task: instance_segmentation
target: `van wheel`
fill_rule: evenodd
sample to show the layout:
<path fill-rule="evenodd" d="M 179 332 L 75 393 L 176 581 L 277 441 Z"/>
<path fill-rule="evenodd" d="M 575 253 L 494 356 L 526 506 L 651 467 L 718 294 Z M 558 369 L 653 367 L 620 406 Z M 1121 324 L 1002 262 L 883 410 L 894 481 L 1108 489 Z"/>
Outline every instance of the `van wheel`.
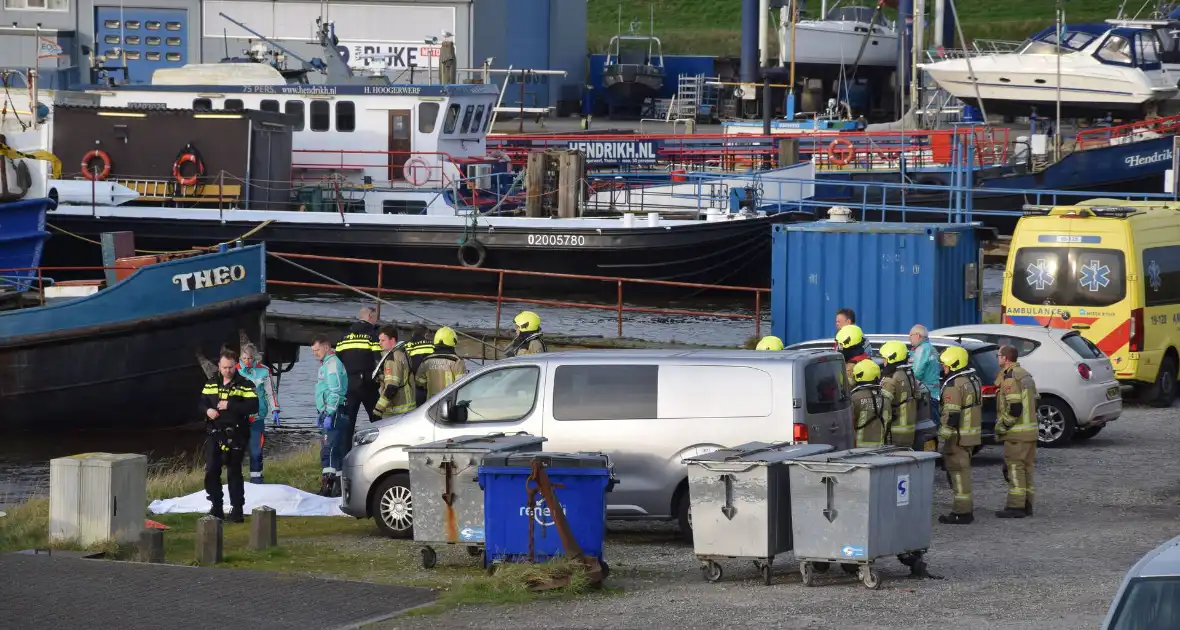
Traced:
<path fill-rule="evenodd" d="M 1149 397 L 1151 406 L 1164 408 L 1172 406 L 1176 398 L 1177 370 L 1175 359 L 1169 356 L 1163 360 L 1158 371 L 1157 378 L 1150 390 Z"/>
<path fill-rule="evenodd" d="M 370 509 L 380 533 L 390 538 L 401 539 L 408 539 L 413 537 L 413 503 L 410 485 L 409 475 L 405 473 L 398 473 L 385 478 L 378 486 L 372 497 Z"/>
<path fill-rule="evenodd" d="M 1042 396 L 1037 408 L 1038 430 L 1038 445 L 1050 448 L 1062 447 L 1068 445 L 1076 430 L 1076 420 L 1071 408 L 1060 399 L 1053 396 Z"/>
<path fill-rule="evenodd" d="M 686 490 L 680 494 L 676 511 L 678 524 L 682 539 L 690 545 L 693 541 L 692 520 L 689 494 Z"/>

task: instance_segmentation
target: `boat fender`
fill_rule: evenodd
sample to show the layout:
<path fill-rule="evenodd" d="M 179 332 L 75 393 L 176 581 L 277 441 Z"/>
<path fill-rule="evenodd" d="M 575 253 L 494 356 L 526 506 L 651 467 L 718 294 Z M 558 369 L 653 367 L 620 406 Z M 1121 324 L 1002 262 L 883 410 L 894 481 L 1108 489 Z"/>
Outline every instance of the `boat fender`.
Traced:
<path fill-rule="evenodd" d="M 838 165 L 846 165 L 851 162 L 855 154 L 855 148 L 851 141 L 843 138 L 837 138 L 831 142 L 827 151 L 829 159 L 834 163 Z"/>
<path fill-rule="evenodd" d="M 486 249 L 482 243 L 475 239 L 469 239 L 460 244 L 458 251 L 458 259 L 462 266 L 466 267 L 477 268 L 482 267 L 487 257 L 487 253 Z"/>
<path fill-rule="evenodd" d="M 205 172 L 205 166 L 194 150 L 192 150 L 190 145 L 176 160 L 173 165 L 172 174 L 177 183 L 182 186 L 192 186 L 196 184 L 200 176 L 203 176 Z M 191 162 L 195 167 L 195 171 L 192 175 L 187 177 L 182 174 L 181 170 L 183 165 Z"/>
<path fill-rule="evenodd" d="M 111 172 L 112 164 L 111 159 L 107 153 L 97 148 L 86 153 L 81 160 L 81 171 L 84 178 L 89 181 L 102 181 L 106 179 Z M 97 158 L 101 163 L 102 167 L 101 171 L 97 172 L 91 168 L 91 163 Z"/>
<path fill-rule="evenodd" d="M 415 157 L 405 162 L 403 166 L 403 173 L 406 181 L 415 186 L 421 186 L 426 184 L 430 178 L 430 167 L 423 158 Z"/>

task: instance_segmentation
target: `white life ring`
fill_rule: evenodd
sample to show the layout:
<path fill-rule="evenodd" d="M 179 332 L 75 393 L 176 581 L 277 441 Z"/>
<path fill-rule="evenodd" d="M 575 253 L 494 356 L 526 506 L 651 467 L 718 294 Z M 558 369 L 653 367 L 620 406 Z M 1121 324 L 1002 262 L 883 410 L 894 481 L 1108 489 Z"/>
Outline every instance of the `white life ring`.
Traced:
<path fill-rule="evenodd" d="M 430 179 L 430 165 L 424 160 L 418 157 L 414 157 L 406 161 L 403 165 L 403 174 L 407 182 L 415 186 L 421 186 L 426 184 Z"/>

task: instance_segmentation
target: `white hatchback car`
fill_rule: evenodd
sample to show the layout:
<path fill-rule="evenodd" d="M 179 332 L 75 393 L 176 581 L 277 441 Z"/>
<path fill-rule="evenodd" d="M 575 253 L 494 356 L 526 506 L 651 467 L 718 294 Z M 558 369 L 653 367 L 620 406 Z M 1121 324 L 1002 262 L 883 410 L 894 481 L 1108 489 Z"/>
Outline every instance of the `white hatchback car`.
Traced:
<path fill-rule="evenodd" d="M 1038 393 L 1039 445 L 1049 447 L 1066 446 L 1073 438 L 1085 440 L 1097 435 L 1106 424 L 1118 418 L 1122 410 L 1121 390 L 1108 357 L 1098 348 L 1075 330 L 996 324 L 985 324 L 943 328 L 930 332 L 931 336 L 970 338 L 997 344 L 1015 346 L 1019 355 L 1018 361 L 1034 378 Z"/>

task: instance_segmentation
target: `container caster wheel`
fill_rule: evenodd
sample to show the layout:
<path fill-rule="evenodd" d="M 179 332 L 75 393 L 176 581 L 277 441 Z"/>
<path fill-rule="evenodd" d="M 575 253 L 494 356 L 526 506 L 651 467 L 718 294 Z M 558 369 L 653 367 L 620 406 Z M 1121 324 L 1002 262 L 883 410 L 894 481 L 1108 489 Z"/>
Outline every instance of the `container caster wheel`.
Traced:
<path fill-rule="evenodd" d="M 815 585 L 815 571 L 812 564 L 804 561 L 800 566 L 801 583 L 805 586 L 810 587 Z"/>
<path fill-rule="evenodd" d="M 865 587 L 871 590 L 876 590 L 880 588 L 881 584 L 880 575 L 872 569 L 872 567 L 868 565 L 864 565 L 859 572 L 859 576 Z"/>
<path fill-rule="evenodd" d="M 765 586 L 770 586 L 772 583 L 772 578 L 771 565 L 768 563 L 762 565 L 760 569 Z"/>
<path fill-rule="evenodd" d="M 841 566 L 842 570 L 847 574 L 852 575 L 857 575 L 860 569 L 859 565 L 855 564 L 842 563 Z"/>
<path fill-rule="evenodd" d="M 816 573 L 826 573 L 830 568 L 830 564 L 827 562 L 816 562 L 811 565 L 815 570 Z"/>
<path fill-rule="evenodd" d="M 702 574 L 705 580 L 711 583 L 716 583 L 722 578 L 723 572 L 721 566 L 715 562 L 710 560 L 703 564 L 701 568 Z"/>
<path fill-rule="evenodd" d="M 483 548 L 478 546 L 468 546 L 466 549 L 469 556 L 473 557 L 477 557 L 481 555 L 483 551 Z"/>
<path fill-rule="evenodd" d="M 437 563 L 437 555 L 434 549 L 430 547 L 424 547 L 421 551 L 423 568 L 427 569 L 431 569 L 435 567 Z"/>

